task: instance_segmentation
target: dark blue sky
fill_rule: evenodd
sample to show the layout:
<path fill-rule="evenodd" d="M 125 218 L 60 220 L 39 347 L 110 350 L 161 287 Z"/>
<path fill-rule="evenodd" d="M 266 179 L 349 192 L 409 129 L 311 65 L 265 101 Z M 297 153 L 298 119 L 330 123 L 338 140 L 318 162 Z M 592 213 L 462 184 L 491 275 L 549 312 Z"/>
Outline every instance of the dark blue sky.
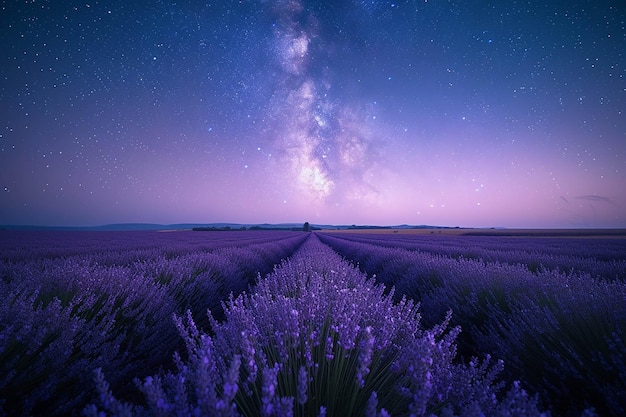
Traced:
<path fill-rule="evenodd" d="M 408 224 L 529 227 L 626 227 L 626 7 L 620 1 L 323 1 L 286 0 L 282 1 L 144 1 L 1 1 L 0 11 L 0 224 L 85 225 L 120 222 L 286 222 Z"/>

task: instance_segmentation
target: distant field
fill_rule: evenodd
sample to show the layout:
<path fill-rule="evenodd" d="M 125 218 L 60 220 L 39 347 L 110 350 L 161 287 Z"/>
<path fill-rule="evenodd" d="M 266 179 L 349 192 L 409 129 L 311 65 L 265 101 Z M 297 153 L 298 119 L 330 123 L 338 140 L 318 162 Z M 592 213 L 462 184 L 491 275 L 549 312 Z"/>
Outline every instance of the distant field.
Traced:
<path fill-rule="evenodd" d="M 626 239 L 626 229 L 495 229 L 473 228 L 446 228 L 424 229 L 386 229 L 374 228 L 372 229 L 363 229 L 323 230 L 323 232 L 359 234 L 389 234 L 444 235 L 469 236 L 485 236 L 540 237 L 561 237 L 614 238 Z"/>

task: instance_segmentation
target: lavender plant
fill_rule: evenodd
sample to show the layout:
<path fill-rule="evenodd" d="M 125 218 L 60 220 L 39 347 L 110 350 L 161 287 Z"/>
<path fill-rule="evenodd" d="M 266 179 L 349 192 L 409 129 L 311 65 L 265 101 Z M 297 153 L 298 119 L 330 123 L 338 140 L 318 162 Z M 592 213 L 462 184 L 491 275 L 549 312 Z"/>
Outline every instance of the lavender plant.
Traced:
<path fill-rule="evenodd" d="M 203 314 L 208 306 L 217 309 L 230 292 L 237 294 L 253 282 L 258 272 L 269 272 L 274 265 L 292 253 L 305 239 L 307 235 L 282 232 L 214 235 L 187 233 L 126 233 L 41 233 L 11 233 L 12 246 L 0 239 L 0 346 L 0 415 L 75 415 L 87 402 L 85 386 L 92 380 L 90 369 L 101 368 L 118 394 L 130 399 L 136 392 L 131 378 L 150 375 L 169 362 L 172 353 L 182 345 L 170 320 L 173 313 L 183 314 L 186 309 Z"/>
<path fill-rule="evenodd" d="M 156 361 L 162 360 L 171 354 L 171 350 L 164 352 L 163 347 L 170 347 L 175 335 L 163 319 L 172 313 L 173 305 L 164 293 L 156 291 L 150 284 L 137 279 L 132 287 L 126 287 L 126 291 L 107 292 L 108 284 L 115 281 L 116 276 L 100 274 L 100 287 L 91 292 L 74 293 L 71 297 L 57 297 L 50 289 L 42 286 L 31 290 L 27 287 L 15 288 L 5 284 L 0 290 L 3 301 L 0 311 L 0 366 L 2 370 L 0 381 L 0 397 L 5 400 L 4 411 L 11 415 L 66 414 L 85 404 L 85 392 L 82 388 L 89 382 L 90 376 L 84 370 L 99 366 L 107 370 L 112 379 L 120 388 L 124 380 L 146 368 L 155 368 Z"/>
<path fill-rule="evenodd" d="M 382 248 L 388 248 L 393 250 L 402 249 L 455 259 L 477 260 L 487 263 L 495 263 L 515 265 L 523 265 L 532 272 L 548 269 L 567 273 L 573 270 L 609 280 L 626 280 L 626 240 L 618 239 L 532 238 L 517 238 L 490 236 L 440 236 L 390 235 L 381 234 L 373 235 L 362 234 L 350 235 L 322 234 L 322 239 L 331 239 L 334 246 L 343 240 L 348 244 L 356 242 L 372 244 Z"/>
<path fill-rule="evenodd" d="M 553 407 L 569 415 L 576 415 L 582 408 L 593 407 L 602 415 L 620 416 L 626 414 L 626 403 L 623 396 L 626 391 L 626 356 L 623 349 L 626 344 L 626 313 L 623 308 L 626 292 L 624 286 L 617 287 L 614 283 L 589 281 L 582 283 L 572 283 L 560 292 L 554 292 L 549 300 L 529 296 L 531 299 L 512 300 L 511 307 L 514 313 L 509 316 L 498 314 L 482 329 L 475 329 L 475 338 L 482 349 L 490 348 L 496 354 L 506 354 L 510 359 L 511 368 L 520 370 L 519 375 L 538 391 L 543 391 L 544 396 L 551 399 Z M 490 306 L 485 309 L 491 313 L 494 308 Z"/>
<path fill-rule="evenodd" d="M 600 280 L 585 271 L 593 269 L 593 265 L 567 272 L 539 267 L 533 272 L 524 264 L 511 264 L 445 256 L 365 243 L 323 235 L 323 239 L 346 257 L 360 261 L 363 269 L 384 282 L 395 285 L 400 294 L 421 300 L 424 313 L 423 319 L 429 326 L 435 323 L 451 308 L 454 312 L 454 323 L 465 329 L 458 345 L 465 356 L 489 353 L 507 360 L 507 374 L 512 378 L 521 378 L 551 406 L 555 413 L 574 416 L 594 408 L 603 415 L 622 416 L 626 409 L 626 351 L 623 347 L 626 340 L 626 284 L 610 275 Z M 610 256 L 616 265 L 625 262 L 626 253 L 615 252 Z M 508 249 L 523 248 L 528 242 L 514 240 L 518 246 L 508 243 Z"/>
<path fill-rule="evenodd" d="M 84 410 L 86 415 L 117 414 L 121 409 L 125 413 L 139 415 L 306 416 L 453 415 L 541 415 L 534 400 L 516 385 L 499 401 L 498 394 L 503 385 L 496 380 L 503 363 L 474 360 L 466 365 L 453 363 L 456 353 L 454 341 L 460 329 L 449 326 L 450 315 L 440 324 L 429 330 L 422 329 L 417 304 L 403 297 L 397 304 L 393 300 L 393 290 L 386 295 L 384 287 L 367 278 L 312 235 L 301 249 L 264 279 L 259 278 L 254 292 L 231 298 L 225 303 L 225 321 L 211 320 L 211 336 L 197 327 L 191 314 L 175 317 L 175 323 L 186 344 L 187 360 L 175 355 L 176 370 L 165 375 L 149 377 L 136 382 L 145 397 L 146 405 L 130 407 L 114 399 L 102 378 L 101 371 L 96 374 L 103 412 L 93 405 Z"/>

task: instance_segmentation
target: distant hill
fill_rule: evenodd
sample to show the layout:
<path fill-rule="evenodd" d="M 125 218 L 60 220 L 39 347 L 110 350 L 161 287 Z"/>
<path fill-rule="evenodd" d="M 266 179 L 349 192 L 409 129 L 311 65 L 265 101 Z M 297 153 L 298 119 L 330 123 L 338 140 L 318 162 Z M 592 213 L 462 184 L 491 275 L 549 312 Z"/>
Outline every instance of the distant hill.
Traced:
<path fill-rule="evenodd" d="M 51 226 L 29 225 L 4 225 L 0 226 L 0 229 L 5 230 L 45 231 L 143 231 L 167 229 L 175 225 L 167 225 L 143 223 L 125 223 L 123 224 L 113 224 L 93 226 Z"/>
<path fill-rule="evenodd" d="M 93 226 L 51 226 L 29 225 L 0 225 L 0 230 L 48 231 L 149 231 L 172 230 L 191 230 L 195 228 L 201 228 L 221 230 L 239 230 L 243 228 L 250 229 L 250 228 L 280 230 L 285 229 L 302 228 L 304 223 L 293 223 L 271 224 L 267 223 L 257 224 L 223 223 L 190 223 L 168 224 L 136 223 L 122 223 Z M 317 229 L 322 229 L 316 225 L 311 225 Z"/>
<path fill-rule="evenodd" d="M 167 224 L 139 223 L 120 223 L 118 224 L 112 224 L 93 226 L 50 226 L 28 225 L 0 225 L 0 230 L 49 231 L 148 231 L 171 230 L 191 230 L 195 229 L 216 230 L 240 230 L 245 227 L 246 229 L 277 230 L 301 229 L 304 223 L 280 223 L 276 224 L 264 223 L 259 224 L 253 223 L 189 223 Z M 361 225 L 340 225 L 318 224 L 310 224 L 311 230 L 335 230 L 358 229 L 436 229 L 449 228 L 451 227 L 420 225 L 414 226 L 405 224 L 401 225 L 393 226 Z"/>

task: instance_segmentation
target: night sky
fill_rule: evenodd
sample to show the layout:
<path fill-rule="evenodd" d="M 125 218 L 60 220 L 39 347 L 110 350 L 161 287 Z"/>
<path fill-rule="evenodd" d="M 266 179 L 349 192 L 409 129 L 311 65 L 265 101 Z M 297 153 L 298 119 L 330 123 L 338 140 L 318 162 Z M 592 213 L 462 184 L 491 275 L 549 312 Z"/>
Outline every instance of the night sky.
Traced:
<path fill-rule="evenodd" d="M 622 0 L 517 1 L 513 0 L 319 1 L 296 0 L 220 1 L 72 1 L 0 1 L 0 224 L 22 224 L 79 226 L 129 222 L 175 223 L 192 222 L 367 224 L 420 224 L 477 227 L 626 227 L 626 6 Z"/>

